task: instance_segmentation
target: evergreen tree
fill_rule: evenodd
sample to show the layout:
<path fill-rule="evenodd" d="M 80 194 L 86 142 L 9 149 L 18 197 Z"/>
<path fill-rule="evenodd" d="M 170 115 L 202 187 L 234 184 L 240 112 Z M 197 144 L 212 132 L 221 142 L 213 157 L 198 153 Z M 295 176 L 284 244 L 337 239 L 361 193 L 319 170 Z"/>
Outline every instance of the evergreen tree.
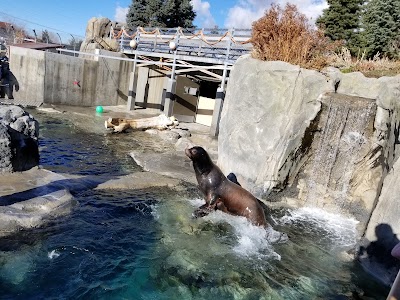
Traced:
<path fill-rule="evenodd" d="M 179 27 L 189 28 L 193 28 L 193 21 L 196 15 L 194 11 L 193 12 L 193 7 L 190 0 L 166 0 L 163 11 L 163 23 L 169 28 Z"/>
<path fill-rule="evenodd" d="M 70 38 L 67 42 L 67 46 L 68 44 L 71 48 L 80 49 L 80 47 L 83 42 L 83 40 L 81 39 L 76 40 L 75 38 Z"/>
<path fill-rule="evenodd" d="M 393 48 L 393 44 L 399 41 L 400 33 L 400 0 L 370 0 L 367 4 L 363 16 L 365 41 L 367 46 L 367 53 L 368 57 L 372 57 L 379 52 L 390 57 L 394 57 L 399 56 L 399 49 Z"/>
<path fill-rule="evenodd" d="M 194 10 L 193 11 L 193 6 L 190 0 L 182 0 L 181 3 L 180 7 L 181 13 L 184 17 L 184 22 L 179 26 L 186 28 L 193 28 L 194 26 L 193 22 L 196 16 L 196 14 Z"/>
<path fill-rule="evenodd" d="M 47 30 L 43 30 L 45 31 L 42 31 L 42 39 L 41 37 L 42 42 L 49 43 L 53 43 L 53 42 L 48 31 Z"/>
<path fill-rule="evenodd" d="M 329 7 L 323 11 L 323 15 L 317 19 L 316 24 L 325 31 L 326 36 L 333 40 L 343 40 L 352 53 L 356 52 L 359 48 L 361 44 L 360 27 L 361 11 L 362 5 L 366 0 L 327 0 Z"/>
<path fill-rule="evenodd" d="M 196 15 L 190 0 L 134 0 L 130 6 L 127 16 L 127 23 L 129 28 L 133 29 L 139 26 L 146 27 L 164 27 L 173 28 L 178 26 L 188 28 L 193 27 L 193 21 Z"/>
<path fill-rule="evenodd" d="M 126 18 L 128 27 L 132 29 L 135 29 L 140 26 L 142 27 L 146 27 L 149 23 L 149 19 L 150 19 L 148 15 L 147 6 L 148 1 L 146 0 L 133 0 L 133 1 L 129 8 Z"/>
<path fill-rule="evenodd" d="M 166 24 L 162 21 L 164 2 L 166 1 L 160 0 L 149 0 L 147 1 L 146 12 L 149 17 L 149 20 L 147 26 L 150 27 L 166 27 Z"/>

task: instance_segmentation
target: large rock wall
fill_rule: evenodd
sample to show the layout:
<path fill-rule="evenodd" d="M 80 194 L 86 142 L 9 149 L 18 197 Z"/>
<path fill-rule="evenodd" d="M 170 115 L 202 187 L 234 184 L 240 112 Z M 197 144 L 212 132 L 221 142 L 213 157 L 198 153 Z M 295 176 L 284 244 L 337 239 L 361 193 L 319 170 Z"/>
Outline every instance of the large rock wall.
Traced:
<path fill-rule="evenodd" d="M 272 190 L 290 190 L 290 196 L 298 199 L 290 202 L 300 206 L 311 204 L 302 199 L 301 186 L 298 181 L 299 174 L 306 169 L 313 152 L 317 150 L 311 146 L 317 135 L 323 130 L 317 123 L 328 112 L 321 110 L 322 99 L 329 93 L 334 92 L 353 101 L 358 101 L 375 102 L 374 106 L 371 110 L 371 121 L 366 120 L 367 129 L 361 136 L 363 146 L 357 151 L 359 156 L 355 161 L 348 188 L 337 192 L 346 192 L 345 199 L 348 203 L 341 203 L 339 207 L 335 197 L 326 197 L 316 204 L 327 209 L 340 208 L 335 211 L 356 217 L 361 223 L 360 230 L 362 234 L 366 229 L 366 238 L 371 241 L 376 240 L 375 228 L 386 220 L 395 234 L 400 234 L 400 221 L 395 204 L 392 208 L 393 198 L 388 191 L 381 194 L 382 185 L 384 191 L 395 190 L 393 184 L 400 184 L 396 179 L 399 171 L 393 167 L 399 158 L 400 98 L 400 77 L 365 78 L 361 73 L 343 74 L 333 67 L 322 73 L 306 70 L 281 62 L 262 62 L 246 56 L 237 61 L 231 73 L 221 120 L 219 139 L 219 156 L 218 163 L 224 173 L 235 173 L 243 185 L 261 198 L 268 199 Z M 334 169 L 340 179 L 339 168 Z M 325 164 L 318 168 L 327 168 Z M 286 188 L 293 183 L 292 188 Z M 391 176 L 386 177 L 389 171 Z M 340 156 L 339 152 L 333 154 Z"/>
<path fill-rule="evenodd" d="M 259 196 L 267 194 L 274 188 L 283 188 L 285 184 L 297 169 L 304 150 L 303 143 L 308 143 L 303 138 L 307 129 L 318 114 L 321 105 L 318 99 L 322 93 L 329 91 L 334 92 L 334 81 L 315 71 L 308 70 L 282 62 L 264 62 L 248 57 L 238 60 L 231 73 L 221 118 L 219 138 L 219 156 L 218 163 L 226 174 L 234 172 L 241 183 Z"/>

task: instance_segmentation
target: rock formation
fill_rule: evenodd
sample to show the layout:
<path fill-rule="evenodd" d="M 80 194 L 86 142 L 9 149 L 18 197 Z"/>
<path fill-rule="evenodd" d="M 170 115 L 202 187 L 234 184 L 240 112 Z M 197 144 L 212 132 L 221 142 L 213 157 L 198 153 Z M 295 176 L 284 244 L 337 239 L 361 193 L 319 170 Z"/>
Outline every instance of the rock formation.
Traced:
<path fill-rule="evenodd" d="M 118 25 L 118 23 L 112 21 L 107 18 L 100 18 L 92 17 L 88 22 L 86 30 L 85 39 L 81 45 L 80 52 L 90 52 L 96 49 L 104 49 L 110 51 L 118 51 L 119 47 L 118 42 L 114 39 L 110 39 L 110 31 L 111 27 L 116 28 Z"/>
<path fill-rule="evenodd" d="M 312 120 L 314 120 L 320 110 L 321 104 L 317 98 L 325 91 L 334 91 L 334 84 L 323 75 L 315 71 L 307 70 L 282 62 L 262 62 L 248 57 L 237 61 L 231 74 L 225 102 L 221 118 L 219 140 L 219 158 L 218 163 L 226 174 L 233 172 L 244 185 L 258 195 L 265 195 L 275 188 L 283 188 L 289 177 L 294 175 L 298 165 L 303 137 Z"/>
<path fill-rule="evenodd" d="M 20 106 L 0 104 L 0 173 L 8 172 L 23 171 L 27 170 L 39 164 L 38 136 L 39 134 L 39 124 L 31 115 L 25 112 Z"/>
<path fill-rule="evenodd" d="M 384 178 L 399 156 L 398 143 L 399 137 L 400 77 L 374 79 L 365 77 L 360 73 L 343 74 L 336 69 L 330 68 L 324 73 L 304 69 L 282 62 L 262 62 L 245 56 L 236 63 L 232 72 L 221 119 L 219 142 L 219 165 L 226 174 L 233 172 L 244 185 L 260 197 L 268 196 L 272 191 L 280 191 L 295 184 L 299 206 L 314 205 L 354 216 L 365 225 L 376 205 Z M 318 194 L 318 203 L 309 203 L 310 192 Z M 312 188 L 306 181 L 315 177 Z"/>
<path fill-rule="evenodd" d="M 225 174 L 234 173 L 242 184 L 264 200 L 281 201 L 297 206 L 316 206 L 332 212 L 344 214 L 360 221 L 359 230 L 360 236 L 365 236 L 367 242 L 376 243 L 382 236 L 380 228 L 389 228 L 391 237 L 400 236 L 400 206 L 396 197 L 399 185 L 400 167 L 398 159 L 400 154 L 400 75 L 395 77 L 367 78 L 361 73 L 343 74 L 335 68 L 329 68 L 322 72 L 307 70 L 282 62 L 262 62 L 246 56 L 238 60 L 231 73 L 220 124 L 220 131 L 218 143 L 219 153 L 218 163 Z"/>

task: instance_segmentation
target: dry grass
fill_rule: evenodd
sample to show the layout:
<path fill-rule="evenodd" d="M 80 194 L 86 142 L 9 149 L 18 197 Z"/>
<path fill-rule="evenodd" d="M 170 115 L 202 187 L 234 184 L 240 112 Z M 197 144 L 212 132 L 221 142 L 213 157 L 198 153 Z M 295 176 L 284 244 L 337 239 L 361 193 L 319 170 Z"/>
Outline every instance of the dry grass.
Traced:
<path fill-rule="evenodd" d="M 371 59 L 366 59 L 365 52 L 360 52 L 356 57 L 352 57 L 349 50 L 343 46 L 342 48 L 343 43 L 338 41 L 334 42 L 325 37 L 322 31 L 314 29 L 310 24 L 306 16 L 300 13 L 295 5 L 287 4 L 284 9 L 277 5 L 272 5 L 262 18 L 253 23 L 252 30 L 253 57 L 264 61 L 278 60 L 283 61 L 306 68 L 317 69 L 319 70 L 327 66 L 333 66 L 342 70 L 342 72 L 349 72 L 360 71 L 366 76 L 370 77 L 391 76 L 400 74 L 400 60 L 391 60 L 378 54 Z M 400 48 L 400 41 L 397 47 Z"/>
<path fill-rule="evenodd" d="M 375 55 L 372 59 L 365 59 L 365 52 L 359 53 L 357 57 L 352 57 L 349 50 L 343 46 L 342 49 L 336 53 L 332 53 L 329 57 L 328 61 L 330 66 L 336 67 L 342 70 L 342 72 L 353 72 L 357 71 L 361 72 L 366 76 L 371 77 L 392 76 L 400 74 L 400 61 L 396 60 L 391 60 L 386 57 L 381 57 L 379 53 Z"/>
<path fill-rule="evenodd" d="M 324 36 L 323 32 L 313 29 L 310 24 L 306 16 L 300 13 L 295 5 L 287 4 L 284 9 L 277 5 L 272 5 L 262 18 L 253 23 L 252 30 L 253 57 L 262 60 L 279 60 L 302 66 L 307 68 L 320 69 L 329 64 L 329 56 L 342 44 L 337 42 L 331 42 Z"/>

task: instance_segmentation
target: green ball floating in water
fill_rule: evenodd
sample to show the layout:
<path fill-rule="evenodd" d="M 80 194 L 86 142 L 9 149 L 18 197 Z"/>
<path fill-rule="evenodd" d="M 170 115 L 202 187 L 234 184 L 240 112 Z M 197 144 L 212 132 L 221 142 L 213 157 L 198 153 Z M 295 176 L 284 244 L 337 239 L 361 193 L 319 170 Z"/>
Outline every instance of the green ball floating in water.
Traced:
<path fill-rule="evenodd" d="M 104 111 L 102 106 L 97 106 L 96 109 L 97 114 L 98 113 L 102 113 Z"/>

